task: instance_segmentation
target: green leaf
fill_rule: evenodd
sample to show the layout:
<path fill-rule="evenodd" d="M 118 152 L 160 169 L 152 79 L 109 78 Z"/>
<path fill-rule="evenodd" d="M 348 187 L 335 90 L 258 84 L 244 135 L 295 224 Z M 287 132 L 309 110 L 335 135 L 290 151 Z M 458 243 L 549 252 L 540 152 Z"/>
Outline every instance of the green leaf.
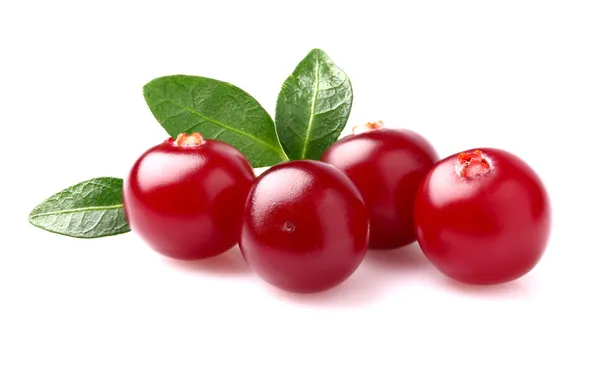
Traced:
<path fill-rule="evenodd" d="M 251 96 L 239 88 L 228 83 L 204 77 L 180 75 L 159 77 L 146 84 L 143 91 L 146 102 L 155 117 L 172 138 L 176 138 L 179 133 L 200 132 L 205 138 L 221 140 L 233 146 L 246 155 L 254 167 L 271 166 L 288 159 L 282 149 L 276 134 L 273 120 L 263 107 Z"/>
<path fill-rule="evenodd" d="M 122 197 L 123 180 L 118 178 L 101 177 L 79 183 L 53 195 L 37 206 L 29 215 L 29 222 L 35 226 L 53 233 L 79 238 L 95 238 L 120 234 L 130 231 L 124 215 Z"/>
<path fill-rule="evenodd" d="M 313 159 L 318 160 L 326 149 L 337 140 L 346 125 L 352 106 L 353 94 L 350 79 L 322 50 L 314 49 L 303 59 L 284 83 L 278 97 L 275 118 L 276 127 L 279 138 L 284 150 L 290 159 Z"/>

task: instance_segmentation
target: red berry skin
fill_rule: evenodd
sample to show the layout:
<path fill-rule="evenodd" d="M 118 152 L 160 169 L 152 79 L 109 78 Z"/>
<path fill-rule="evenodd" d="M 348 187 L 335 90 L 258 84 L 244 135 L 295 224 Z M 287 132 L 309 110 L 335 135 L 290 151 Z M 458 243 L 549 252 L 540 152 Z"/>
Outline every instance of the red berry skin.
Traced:
<path fill-rule="evenodd" d="M 415 200 L 415 225 L 419 244 L 426 256 L 436 268 L 449 277 L 464 283 L 485 285 L 509 282 L 526 274 L 537 264 L 543 254 L 549 239 L 551 223 L 551 209 L 548 195 L 541 180 L 531 167 L 518 157 L 506 151 L 490 148 L 452 155 L 438 162 L 423 181 Z"/>
<path fill-rule="evenodd" d="M 136 161 L 124 183 L 123 196 L 125 214 L 131 228 L 155 250 L 168 257 L 184 260 L 204 259 L 223 253 L 235 245 L 239 236 L 244 205 L 247 194 L 255 178 L 252 168 L 245 156 L 232 146 L 216 140 L 204 140 L 197 134 L 184 137 L 184 142 L 179 145 L 171 139 L 149 149 Z M 196 136 L 200 138 L 200 145 L 187 145 Z"/>
<path fill-rule="evenodd" d="M 370 220 L 370 236 L 369 247 L 373 249 L 390 249 L 408 245 L 416 240 L 413 219 L 413 210 L 414 198 L 420 183 L 429 170 L 438 159 L 438 155 L 430 143 L 420 135 L 408 130 L 384 129 L 375 129 L 370 131 L 344 137 L 328 148 L 321 157 L 322 161 L 329 163 L 346 173 L 359 190 L 368 208 Z"/>
<path fill-rule="evenodd" d="M 330 165 L 317 161 L 297 160 L 280 164 L 269 169 L 258 178 L 248 196 L 239 245 L 246 262 L 267 282 L 283 290 L 298 293 L 314 293 L 327 290 L 345 281 L 359 266 L 366 252 L 369 228 L 368 213 L 358 190 L 342 172 Z"/>

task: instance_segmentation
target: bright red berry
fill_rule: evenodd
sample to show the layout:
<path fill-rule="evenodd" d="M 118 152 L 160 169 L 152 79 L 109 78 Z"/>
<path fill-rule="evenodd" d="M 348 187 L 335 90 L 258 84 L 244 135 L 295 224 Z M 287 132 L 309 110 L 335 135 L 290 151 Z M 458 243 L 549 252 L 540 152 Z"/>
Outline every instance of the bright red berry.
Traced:
<path fill-rule="evenodd" d="M 421 181 L 428 171 L 438 159 L 437 153 L 428 141 L 421 136 L 409 130 L 384 129 L 381 121 L 353 128 L 354 134 L 340 139 L 325 151 L 320 160 L 331 164 L 345 172 L 359 190 L 368 208 L 371 223 L 369 247 L 379 249 L 389 249 L 407 245 L 415 241 L 413 214 L 414 197 Z"/>
<path fill-rule="evenodd" d="M 354 272 L 361 262 L 366 252 L 369 226 L 367 210 L 357 189 L 343 173 L 332 166 L 318 161 L 298 160 L 274 166 L 260 176 L 251 190 L 247 201 L 240 241 L 240 248 L 248 264 L 267 282 L 284 290 L 301 293 L 309 293 L 327 290 L 343 282 Z"/>
<path fill-rule="evenodd" d="M 541 258 L 548 242 L 551 222 L 551 211 L 548 195 L 538 175 L 525 162 L 509 152 L 492 148 L 472 150 L 450 156 L 438 162 L 424 180 L 416 197 L 415 208 L 415 224 L 419 243 L 426 256 L 441 272 L 458 281 L 473 284 L 493 284 L 506 282 L 519 278 L 531 270 Z"/>
<path fill-rule="evenodd" d="M 251 166 L 245 156 L 232 146 L 216 140 L 204 140 L 200 134 L 196 133 L 190 135 L 182 134 L 176 140 L 170 139 L 148 150 L 136 161 L 124 183 L 123 196 L 125 213 L 130 226 L 135 231 L 153 248 L 160 253 L 173 258 L 187 260 L 208 258 L 224 252 L 235 245 L 239 236 L 239 232 L 245 199 L 255 177 Z"/>

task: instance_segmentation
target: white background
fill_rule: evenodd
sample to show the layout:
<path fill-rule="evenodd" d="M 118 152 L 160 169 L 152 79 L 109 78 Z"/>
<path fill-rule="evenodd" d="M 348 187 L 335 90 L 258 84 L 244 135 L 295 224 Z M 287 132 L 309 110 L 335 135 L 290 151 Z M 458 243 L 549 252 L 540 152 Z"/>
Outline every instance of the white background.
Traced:
<path fill-rule="evenodd" d="M 539 376 L 551 373 L 566 376 L 598 376 L 599 298 L 600 274 L 597 132 L 600 122 L 600 10 L 598 1 L 503 1 L 325 2 L 212 1 L 184 2 L 5 1 L 0 6 L 0 125 L 2 132 L 0 190 L 0 376 L 322 376 L 422 376 Z M 545 257 L 535 270 L 515 283 L 489 288 L 471 288 L 451 283 L 428 265 L 416 247 L 389 253 L 370 253 L 358 271 L 344 284 L 322 295 L 306 296 L 287 295 L 264 284 L 247 270 L 237 250 L 204 263 L 180 263 L 160 257 L 133 234 L 95 240 L 77 240 L 48 233 L 27 224 L 28 212 L 47 196 L 81 180 L 106 175 L 122 177 L 141 152 L 167 137 L 147 108 L 140 90 L 146 82 L 158 76 L 180 73 L 207 76 L 231 82 L 253 94 L 272 115 L 281 83 L 310 49 L 320 46 L 352 79 L 355 95 L 349 126 L 380 118 L 390 127 L 410 128 L 429 138 L 442 156 L 465 149 L 490 146 L 511 150 L 529 162 L 546 182 L 553 204 L 553 234 Z"/>

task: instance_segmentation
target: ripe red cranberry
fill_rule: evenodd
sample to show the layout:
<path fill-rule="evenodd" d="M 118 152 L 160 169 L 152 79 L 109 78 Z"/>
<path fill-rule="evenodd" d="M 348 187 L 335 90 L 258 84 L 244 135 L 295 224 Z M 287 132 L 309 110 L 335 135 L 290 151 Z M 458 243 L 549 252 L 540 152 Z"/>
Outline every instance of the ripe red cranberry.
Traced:
<path fill-rule="evenodd" d="M 318 161 L 298 160 L 280 164 L 269 169 L 258 178 L 248 197 L 242 227 L 240 247 L 246 261 L 265 281 L 281 289 L 299 293 L 312 293 L 327 290 L 341 283 L 349 277 L 361 263 L 366 251 L 369 227 L 367 210 L 357 189 L 343 173 L 330 165 Z"/>
<path fill-rule="evenodd" d="M 415 208 L 415 225 L 419 243 L 425 255 L 442 273 L 458 281 L 473 284 L 494 284 L 506 282 L 519 278 L 531 270 L 541 258 L 548 242 L 551 222 L 551 211 L 548 195 L 539 177 L 523 160 L 506 151 L 488 148 L 465 152 L 450 156 L 438 162 L 424 180 L 416 197 Z"/>
<path fill-rule="evenodd" d="M 191 135 L 181 134 L 176 140 L 170 139 L 149 149 L 136 161 L 124 183 L 123 196 L 125 213 L 129 224 L 153 249 L 166 256 L 178 259 L 189 260 L 208 258 L 224 252 L 234 246 L 238 238 L 245 199 L 255 177 L 251 166 L 245 156 L 232 146 L 216 140 L 204 140 L 200 134 L 196 133 Z"/>
<path fill-rule="evenodd" d="M 413 214 L 414 197 L 421 181 L 428 171 L 438 159 L 438 155 L 430 143 L 420 135 L 408 130 L 383 129 L 383 123 L 381 121 L 354 128 L 354 134 L 341 139 L 328 148 L 320 159 L 331 164 L 345 172 L 359 190 L 368 208 L 370 220 L 370 236 L 369 247 L 377 249 L 389 249 L 407 245 L 415 241 Z"/>

